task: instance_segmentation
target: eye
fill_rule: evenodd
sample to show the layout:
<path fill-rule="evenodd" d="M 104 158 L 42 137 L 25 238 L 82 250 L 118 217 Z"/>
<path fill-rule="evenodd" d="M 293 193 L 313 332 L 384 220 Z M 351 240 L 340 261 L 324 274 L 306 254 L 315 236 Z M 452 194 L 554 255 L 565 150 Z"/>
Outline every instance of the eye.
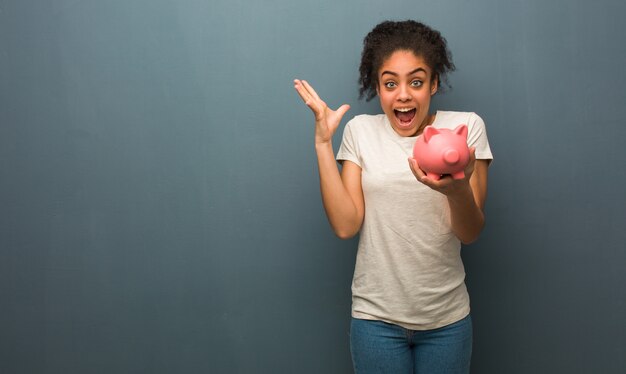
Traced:
<path fill-rule="evenodd" d="M 384 86 L 389 89 L 392 88 L 396 87 L 396 86 L 395 82 L 391 81 L 387 82 L 386 83 L 385 81 Z"/>
<path fill-rule="evenodd" d="M 414 87 L 421 87 L 423 84 L 424 83 L 420 80 L 414 80 L 411 82 L 411 86 Z"/>

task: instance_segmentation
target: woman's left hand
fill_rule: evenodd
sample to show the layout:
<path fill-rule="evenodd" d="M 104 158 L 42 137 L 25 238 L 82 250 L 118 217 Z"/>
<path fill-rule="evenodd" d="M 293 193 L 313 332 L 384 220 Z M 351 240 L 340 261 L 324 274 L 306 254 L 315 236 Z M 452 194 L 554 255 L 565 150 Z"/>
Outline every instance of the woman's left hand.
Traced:
<path fill-rule="evenodd" d="M 470 179 L 473 173 L 476 159 L 475 158 L 475 147 L 469 148 L 470 154 L 470 158 L 468 163 L 464 170 L 465 177 L 461 179 L 453 179 L 451 175 L 444 175 L 439 181 L 429 178 L 419 167 L 417 161 L 413 158 L 408 159 L 410 168 L 417 180 L 430 188 L 443 194 L 450 198 L 466 196 L 468 191 L 471 191 L 470 183 Z"/>

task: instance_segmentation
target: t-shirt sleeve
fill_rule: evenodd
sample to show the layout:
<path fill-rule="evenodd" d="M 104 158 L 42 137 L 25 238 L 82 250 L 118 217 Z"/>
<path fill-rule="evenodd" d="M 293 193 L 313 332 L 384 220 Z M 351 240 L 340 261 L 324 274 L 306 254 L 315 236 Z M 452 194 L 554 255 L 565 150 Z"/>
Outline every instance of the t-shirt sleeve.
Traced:
<path fill-rule="evenodd" d="M 468 147 L 476 147 L 475 153 L 476 159 L 492 160 L 493 158 L 488 139 L 485 124 L 482 118 L 476 114 L 472 113 L 469 120 L 468 133 Z"/>
<path fill-rule="evenodd" d="M 353 129 L 354 122 L 350 120 L 346 125 L 344 130 L 341 144 L 336 156 L 337 161 L 342 161 L 347 160 L 353 162 L 360 167 L 362 167 L 360 157 L 358 153 L 358 149 L 355 135 Z"/>

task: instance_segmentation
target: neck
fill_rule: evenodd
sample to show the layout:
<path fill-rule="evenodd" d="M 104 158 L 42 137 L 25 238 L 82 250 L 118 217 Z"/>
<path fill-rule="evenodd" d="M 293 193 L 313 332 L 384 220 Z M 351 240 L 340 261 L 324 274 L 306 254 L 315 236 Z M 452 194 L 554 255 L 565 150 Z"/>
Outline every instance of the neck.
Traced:
<path fill-rule="evenodd" d="M 428 114 L 424 120 L 417 129 L 414 135 L 412 136 L 417 136 L 421 134 L 425 128 L 426 127 L 430 125 L 434 122 L 435 116 L 434 114 Z"/>

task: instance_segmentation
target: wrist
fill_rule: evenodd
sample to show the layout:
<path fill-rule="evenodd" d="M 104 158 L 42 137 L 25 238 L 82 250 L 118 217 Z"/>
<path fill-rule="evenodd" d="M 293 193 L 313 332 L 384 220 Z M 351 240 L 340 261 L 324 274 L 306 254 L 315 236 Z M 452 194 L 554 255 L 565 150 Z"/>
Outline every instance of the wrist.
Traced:
<path fill-rule="evenodd" d="M 473 200 L 473 193 L 469 183 L 464 183 L 449 193 L 447 197 L 450 203 L 455 203 L 457 204 Z"/>
<path fill-rule="evenodd" d="M 317 152 L 324 151 L 333 150 L 332 143 L 332 141 L 318 141 L 316 140 L 315 144 L 315 148 Z"/>

